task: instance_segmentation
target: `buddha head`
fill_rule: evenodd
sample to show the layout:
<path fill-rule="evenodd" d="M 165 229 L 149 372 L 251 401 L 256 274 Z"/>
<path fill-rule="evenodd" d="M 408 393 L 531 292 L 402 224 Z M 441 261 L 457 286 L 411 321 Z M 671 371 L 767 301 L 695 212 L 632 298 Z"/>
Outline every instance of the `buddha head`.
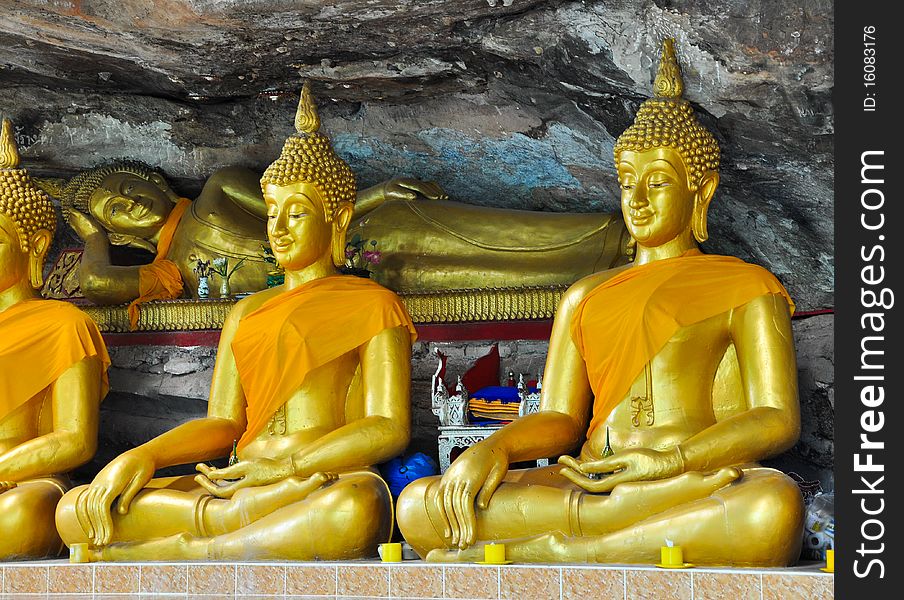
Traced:
<path fill-rule="evenodd" d="M 56 223 L 56 214 L 52 203 L 46 193 L 36 187 L 25 169 L 18 168 L 20 159 L 12 130 L 12 123 L 4 118 L 0 135 L 0 291 L 6 290 L 27 278 L 35 289 L 39 289 L 43 284 L 42 272 L 45 258 L 54 234 Z"/>
<path fill-rule="evenodd" d="M 169 186 L 161 174 L 145 164 L 132 161 L 118 161 L 81 172 L 69 181 L 63 189 L 61 196 L 65 217 L 73 209 L 94 217 L 107 231 L 111 242 L 118 245 L 133 244 L 139 239 L 146 240 L 153 238 L 162 228 L 178 197 Z"/>
<path fill-rule="evenodd" d="M 636 242 L 647 247 L 660 246 L 682 236 L 692 236 L 699 243 L 708 238 L 706 220 L 708 208 L 719 182 L 718 170 L 720 151 L 714 136 L 698 122 L 689 103 L 683 97 L 683 83 L 672 39 L 663 42 L 662 57 L 654 84 L 654 97 L 642 103 L 633 123 L 617 140 L 613 151 L 620 184 L 622 211 L 629 232 Z"/>
<path fill-rule="evenodd" d="M 296 132 L 286 140 L 280 156 L 266 170 L 261 179 L 261 187 L 268 212 L 267 234 L 275 258 L 286 271 L 297 271 L 329 256 L 334 266 L 342 266 L 345 261 L 346 232 L 352 217 L 356 195 L 355 177 L 349 166 L 335 153 L 328 138 L 319 132 L 320 120 L 307 81 L 303 87 L 295 121 Z"/>

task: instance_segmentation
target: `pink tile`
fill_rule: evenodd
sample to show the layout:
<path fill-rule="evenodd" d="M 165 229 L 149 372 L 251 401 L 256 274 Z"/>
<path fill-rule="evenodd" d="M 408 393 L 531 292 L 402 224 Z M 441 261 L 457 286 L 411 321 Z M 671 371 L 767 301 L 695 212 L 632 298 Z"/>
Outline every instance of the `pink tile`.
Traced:
<path fill-rule="evenodd" d="M 391 586 L 390 595 L 394 598 L 443 598 L 443 572 L 442 567 L 412 566 L 391 566 L 390 571 Z"/>
<path fill-rule="evenodd" d="M 338 578 L 337 595 L 342 596 L 369 596 L 385 598 L 389 596 L 389 568 L 381 564 L 353 566 L 338 566 Z"/>
<path fill-rule="evenodd" d="M 288 565 L 287 570 L 287 584 L 286 591 L 287 595 L 335 595 L 337 588 L 337 568 L 333 566 L 296 566 Z"/>
<path fill-rule="evenodd" d="M 468 599 L 481 598 L 498 598 L 499 586 L 499 567 L 491 566 L 486 567 L 480 566 L 444 566 L 444 573 L 446 598 Z"/>
<path fill-rule="evenodd" d="M 628 600 L 691 600 L 691 574 L 683 570 L 635 570 L 627 569 L 626 574 L 626 588 Z"/>
<path fill-rule="evenodd" d="M 236 595 L 253 595 L 257 594 L 270 595 L 284 595 L 286 590 L 286 567 L 269 565 L 237 565 L 236 570 Z"/>
<path fill-rule="evenodd" d="M 229 595 L 234 594 L 236 585 L 235 574 L 235 566 L 231 564 L 216 565 L 188 565 L 187 569 L 188 587 L 188 593 L 193 594 Z"/>
<path fill-rule="evenodd" d="M 499 582 L 500 598 L 512 600 L 523 600 L 528 597 L 534 600 L 560 600 L 560 582 L 559 567 L 538 567 L 502 566 L 500 570 L 500 578 Z"/>
<path fill-rule="evenodd" d="M 625 570 L 617 569 L 585 568 L 566 566 L 563 570 L 562 577 L 562 600 L 586 600 L 588 596 L 588 591 L 593 590 L 593 597 L 623 600 L 625 595 Z"/>

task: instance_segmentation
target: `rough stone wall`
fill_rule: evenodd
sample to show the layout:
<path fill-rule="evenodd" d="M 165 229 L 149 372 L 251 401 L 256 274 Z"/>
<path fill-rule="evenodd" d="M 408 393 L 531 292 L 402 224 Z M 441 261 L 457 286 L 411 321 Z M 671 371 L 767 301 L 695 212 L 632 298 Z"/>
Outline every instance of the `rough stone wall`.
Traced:
<path fill-rule="evenodd" d="M 76 475 L 87 480 L 116 454 L 150 439 L 186 420 L 204 416 L 216 352 L 214 348 L 144 347 L 110 347 L 112 364 L 110 371 L 111 392 L 102 406 L 101 447 L 95 460 Z M 794 321 L 794 332 L 797 349 L 802 423 L 801 439 L 795 447 L 767 463 L 783 470 L 796 472 L 806 480 L 819 481 L 825 490 L 834 489 L 833 466 L 834 389 L 833 316 L 825 315 Z M 407 452 L 421 451 L 437 459 L 437 419 L 430 410 L 430 385 L 438 360 L 430 353 L 437 347 L 448 357 L 446 380 L 451 384 L 492 347 L 492 341 L 416 343 L 412 355 L 412 440 Z M 544 369 L 548 343 L 544 341 L 503 341 L 499 343 L 501 377 L 511 371 L 525 374 L 525 379 L 533 379 Z M 184 469 L 172 472 L 189 472 Z"/>
<path fill-rule="evenodd" d="M 0 11 L 0 112 L 14 119 L 25 163 L 42 176 L 66 176 L 101 161 L 127 156 L 162 167 L 186 196 L 198 192 L 205 177 L 220 166 L 239 164 L 261 170 L 276 156 L 291 127 L 300 82 L 310 77 L 322 107 L 324 127 L 366 186 L 400 173 L 438 180 L 457 201 L 550 211 L 615 211 L 618 194 L 611 152 L 615 137 L 627 126 L 641 101 L 649 96 L 661 38 L 677 37 L 689 98 L 723 146 L 722 183 L 711 210 L 709 251 L 735 255 L 767 266 L 786 284 L 802 310 L 833 305 L 832 107 L 833 7 L 831 0 L 583 0 L 345 0 L 290 2 L 271 0 L 24 0 Z M 75 241 L 62 234 L 60 245 Z"/>

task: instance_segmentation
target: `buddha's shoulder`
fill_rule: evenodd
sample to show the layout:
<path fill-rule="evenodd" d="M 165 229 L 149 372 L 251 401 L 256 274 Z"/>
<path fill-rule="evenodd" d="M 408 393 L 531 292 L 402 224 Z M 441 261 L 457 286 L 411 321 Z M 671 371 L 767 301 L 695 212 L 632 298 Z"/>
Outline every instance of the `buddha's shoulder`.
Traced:
<path fill-rule="evenodd" d="M 36 316 L 46 320 L 56 328 L 83 324 L 87 324 L 97 327 L 89 315 L 70 302 L 48 299 L 32 300 L 28 304 L 27 310 Z"/>
<path fill-rule="evenodd" d="M 237 321 L 259 308 L 265 303 L 275 297 L 285 292 L 284 286 L 276 286 L 278 287 L 269 288 L 252 294 L 238 301 L 230 311 L 227 320 L 232 320 Z"/>
<path fill-rule="evenodd" d="M 562 300 L 563 305 L 572 307 L 576 306 L 592 291 L 610 279 L 631 267 L 631 263 L 623 266 L 594 273 L 586 276 L 571 285 L 564 294 Z"/>

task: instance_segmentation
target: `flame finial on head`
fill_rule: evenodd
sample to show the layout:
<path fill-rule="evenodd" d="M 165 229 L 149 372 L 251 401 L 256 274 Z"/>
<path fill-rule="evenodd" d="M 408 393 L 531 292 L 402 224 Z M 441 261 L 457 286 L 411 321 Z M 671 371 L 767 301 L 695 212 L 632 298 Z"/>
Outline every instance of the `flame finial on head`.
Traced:
<path fill-rule="evenodd" d="M 661 58 L 657 74 L 654 81 L 653 87 L 654 97 L 677 99 L 682 96 L 684 88 L 681 72 L 674 46 L 674 38 L 668 38 L 663 41 L 662 48 Z"/>
<path fill-rule="evenodd" d="M 300 98 L 299 103 L 295 117 L 295 128 L 298 133 L 311 134 L 317 132 L 320 127 L 320 119 L 317 111 L 317 107 L 313 99 L 310 88 L 310 81 L 306 80 L 303 85 Z"/>
<path fill-rule="evenodd" d="M 682 157 L 691 180 L 696 182 L 708 171 L 717 171 L 720 159 L 720 150 L 714 135 L 700 124 L 689 102 L 682 97 L 684 87 L 673 41 L 670 37 L 663 42 L 662 57 L 654 85 L 654 97 L 643 102 L 631 126 L 620 135 L 614 147 L 614 157 L 617 164 L 620 153 L 627 150 L 641 152 L 655 148 L 666 147 L 675 149 Z"/>
<path fill-rule="evenodd" d="M 13 133 L 11 120 L 4 118 L 2 122 L 2 134 L 0 134 L 0 169 L 14 169 L 18 167 L 20 162 L 20 158 Z"/>
<path fill-rule="evenodd" d="M 331 221 L 336 210 L 343 203 L 354 204 L 356 197 L 356 184 L 354 175 L 347 163 L 336 154 L 328 137 L 320 132 L 320 120 L 310 89 L 310 84 L 306 81 L 302 89 L 301 96 L 295 118 L 295 126 L 296 132 L 288 137 L 278 158 L 267 167 L 261 179 L 262 190 L 268 184 L 283 186 L 298 182 L 306 182 L 316 184 L 324 196 L 324 209 L 326 218 Z"/>

